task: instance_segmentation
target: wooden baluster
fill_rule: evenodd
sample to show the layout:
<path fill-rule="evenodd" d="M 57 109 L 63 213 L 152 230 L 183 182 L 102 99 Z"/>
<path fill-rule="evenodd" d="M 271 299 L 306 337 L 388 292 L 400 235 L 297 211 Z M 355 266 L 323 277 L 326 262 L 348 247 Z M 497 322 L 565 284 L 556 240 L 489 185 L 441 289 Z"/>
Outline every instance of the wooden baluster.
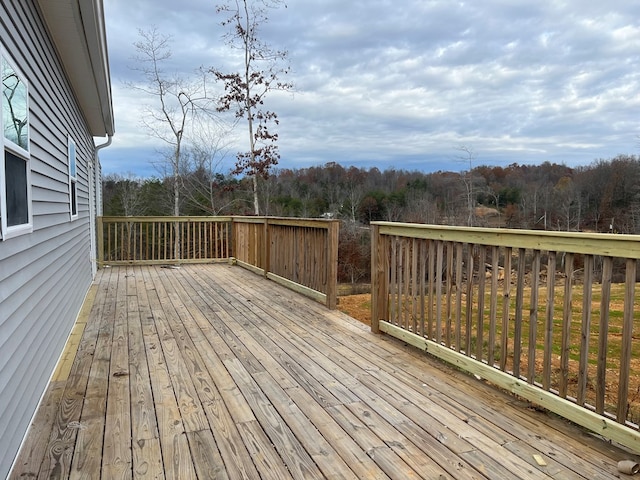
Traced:
<path fill-rule="evenodd" d="M 580 353 L 578 381 L 577 404 L 584 405 L 586 398 L 586 392 L 589 374 L 588 372 L 589 350 L 589 341 L 591 325 L 591 310 L 592 298 L 593 276 L 593 255 L 584 255 L 584 262 L 583 300 L 582 311 Z"/>
<path fill-rule="evenodd" d="M 540 272 L 541 254 L 539 250 L 534 250 L 531 275 L 531 285 L 529 327 L 527 371 L 527 377 L 528 383 L 532 384 L 535 382 L 536 364 L 537 331 L 538 321 L 539 290 L 540 286 Z"/>
<path fill-rule="evenodd" d="M 550 390 L 551 386 L 552 354 L 554 342 L 553 341 L 553 333 L 555 293 L 556 261 L 556 252 L 548 252 L 547 275 L 547 292 L 546 315 L 545 326 L 544 343 L 543 378 L 542 383 L 545 390 Z"/>
<path fill-rule="evenodd" d="M 607 357 L 609 328 L 609 317 L 611 297 L 611 291 L 613 268 L 613 259 L 610 257 L 603 257 L 601 288 L 601 298 L 599 328 L 598 351 L 596 382 L 596 412 L 600 414 L 604 413 L 605 406 L 606 386 Z"/>

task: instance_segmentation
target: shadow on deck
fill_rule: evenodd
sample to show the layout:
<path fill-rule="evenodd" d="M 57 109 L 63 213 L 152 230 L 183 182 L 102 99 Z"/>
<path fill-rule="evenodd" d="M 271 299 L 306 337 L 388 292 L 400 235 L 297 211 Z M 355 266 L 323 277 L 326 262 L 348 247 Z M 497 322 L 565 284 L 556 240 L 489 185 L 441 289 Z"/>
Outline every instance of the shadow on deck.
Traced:
<path fill-rule="evenodd" d="M 414 478 L 437 479 L 497 478 L 619 478 L 617 462 L 631 455 L 554 416 L 530 408 L 528 404 L 450 368 L 389 337 L 374 335 L 364 325 L 240 268 L 223 265 L 190 265 L 177 268 L 147 267 L 108 267 L 98 272 L 96 295 L 77 351 L 61 363 L 42 402 L 10 478 L 170 478 L 174 479 L 207 478 Z"/>

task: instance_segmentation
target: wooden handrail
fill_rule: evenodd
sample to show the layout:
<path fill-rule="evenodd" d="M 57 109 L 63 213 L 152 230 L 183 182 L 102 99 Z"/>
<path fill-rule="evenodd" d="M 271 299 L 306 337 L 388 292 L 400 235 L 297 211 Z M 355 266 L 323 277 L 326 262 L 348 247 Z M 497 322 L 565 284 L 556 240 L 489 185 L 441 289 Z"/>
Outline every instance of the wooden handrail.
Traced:
<path fill-rule="evenodd" d="M 271 217 L 112 217 L 98 217 L 98 266 L 125 264 L 170 264 L 203 263 L 232 260 L 241 265 L 313 298 L 333 309 L 337 303 L 338 221 L 332 220 Z"/>
<path fill-rule="evenodd" d="M 335 220 L 315 219 L 300 219 L 276 217 L 233 217 L 234 258 L 242 265 L 314 298 L 335 310 L 337 302 L 337 275 L 339 222 Z"/>
<path fill-rule="evenodd" d="M 632 370 L 640 353 L 633 340 L 637 262 L 640 257 L 640 236 L 436 226 L 385 222 L 373 222 L 372 227 L 372 331 L 391 334 L 557 413 L 606 437 L 640 452 L 640 404 L 631 405 L 631 395 L 640 389 L 639 373 Z M 606 386 L 613 381 L 618 386 L 614 389 Z"/>
<path fill-rule="evenodd" d="M 230 217 L 106 217 L 98 217 L 98 265 L 139 264 L 161 264 L 204 263 L 227 259 L 231 256 Z"/>

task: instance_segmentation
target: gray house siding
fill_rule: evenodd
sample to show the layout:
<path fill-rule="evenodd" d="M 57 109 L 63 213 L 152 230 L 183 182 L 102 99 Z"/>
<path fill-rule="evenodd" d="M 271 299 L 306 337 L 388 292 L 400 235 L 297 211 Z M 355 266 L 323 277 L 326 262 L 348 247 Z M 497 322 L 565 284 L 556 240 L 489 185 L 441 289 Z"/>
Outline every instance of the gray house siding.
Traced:
<path fill-rule="evenodd" d="M 0 479 L 7 475 L 38 403 L 57 362 L 92 280 L 89 217 L 89 172 L 89 162 L 93 162 L 94 144 L 86 122 L 79 108 L 34 0 L 4 0 L 0 4 L 0 43 L 28 82 L 30 134 L 30 156 L 33 232 L 8 239 L 0 239 L 0 433 Z M 77 182 L 78 218 L 72 221 L 70 217 L 67 141 L 68 135 L 76 142 L 78 178 Z"/>

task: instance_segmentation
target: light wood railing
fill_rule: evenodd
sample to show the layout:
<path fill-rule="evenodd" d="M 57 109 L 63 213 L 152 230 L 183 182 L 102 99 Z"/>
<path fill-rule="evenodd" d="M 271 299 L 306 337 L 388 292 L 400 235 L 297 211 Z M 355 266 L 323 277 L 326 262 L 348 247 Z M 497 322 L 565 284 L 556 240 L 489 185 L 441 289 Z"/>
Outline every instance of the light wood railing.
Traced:
<path fill-rule="evenodd" d="M 327 220 L 263 217 L 98 217 L 98 265 L 165 264 L 208 263 L 218 261 L 232 261 L 326 304 L 330 308 L 335 308 L 337 301 L 337 278 L 338 222 Z"/>
<path fill-rule="evenodd" d="M 227 260 L 231 255 L 231 217 L 98 217 L 98 265 L 139 264 L 159 264 L 206 263 L 218 260 Z"/>
<path fill-rule="evenodd" d="M 372 331 L 390 334 L 621 444 L 640 452 L 640 344 L 639 340 L 640 323 L 636 297 L 637 263 L 640 258 L 640 236 L 451 227 L 375 222 L 372 226 Z"/>
<path fill-rule="evenodd" d="M 338 242 L 339 221 L 312 219 L 301 219 L 266 217 L 233 217 L 234 257 L 238 263 L 315 299 L 333 309 L 337 302 L 337 284 Z"/>

